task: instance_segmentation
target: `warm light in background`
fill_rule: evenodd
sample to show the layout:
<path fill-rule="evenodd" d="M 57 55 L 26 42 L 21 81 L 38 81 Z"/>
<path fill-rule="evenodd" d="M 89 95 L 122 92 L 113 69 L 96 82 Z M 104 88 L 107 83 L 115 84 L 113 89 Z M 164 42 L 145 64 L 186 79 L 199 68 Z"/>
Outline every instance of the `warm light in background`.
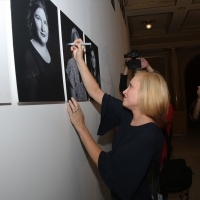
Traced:
<path fill-rule="evenodd" d="M 145 20 L 141 23 L 145 24 L 146 29 L 151 29 L 152 28 L 152 24 L 155 23 L 155 20 Z"/>

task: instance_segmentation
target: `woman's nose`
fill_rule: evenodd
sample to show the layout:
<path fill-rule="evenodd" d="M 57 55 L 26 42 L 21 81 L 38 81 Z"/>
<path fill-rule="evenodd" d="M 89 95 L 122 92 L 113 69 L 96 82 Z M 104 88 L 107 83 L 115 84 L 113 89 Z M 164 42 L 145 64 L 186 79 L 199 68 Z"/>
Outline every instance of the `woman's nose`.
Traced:
<path fill-rule="evenodd" d="M 44 31 L 44 22 L 42 22 L 41 25 L 41 30 Z"/>
<path fill-rule="evenodd" d="M 121 93 L 126 94 L 129 87 L 128 87 Z"/>
<path fill-rule="evenodd" d="M 41 22 L 41 30 L 43 30 L 43 22 Z"/>
<path fill-rule="evenodd" d="M 125 95 L 128 88 L 126 89 L 122 92 L 124 95 Z"/>

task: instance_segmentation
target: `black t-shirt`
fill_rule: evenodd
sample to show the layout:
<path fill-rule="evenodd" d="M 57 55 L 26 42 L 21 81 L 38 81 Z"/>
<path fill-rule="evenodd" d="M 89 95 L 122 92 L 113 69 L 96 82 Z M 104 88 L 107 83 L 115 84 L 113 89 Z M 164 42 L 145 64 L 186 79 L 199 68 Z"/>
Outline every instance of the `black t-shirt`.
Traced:
<path fill-rule="evenodd" d="M 130 123 L 132 119 L 132 114 L 129 110 L 122 106 L 122 101 L 114 98 L 109 95 L 105 94 L 103 98 L 102 104 L 101 117 L 101 121 L 98 132 L 99 135 L 103 135 L 110 130 L 115 127 L 119 127 L 112 144 L 112 151 L 108 152 L 102 151 L 100 154 L 98 164 L 100 174 L 102 178 L 106 184 L 111 190 L 112 195 L 113 199 L 134 200 L 151 200 L 151 195 L 148 183 L 146 179 L 147 173 L 152 162 L 159 159 L 162 151 L 162 147 L 164 139 L 162 133 L 157 126 L 153 123 L 149 123 L 139 126 L 131 126 Z"/>

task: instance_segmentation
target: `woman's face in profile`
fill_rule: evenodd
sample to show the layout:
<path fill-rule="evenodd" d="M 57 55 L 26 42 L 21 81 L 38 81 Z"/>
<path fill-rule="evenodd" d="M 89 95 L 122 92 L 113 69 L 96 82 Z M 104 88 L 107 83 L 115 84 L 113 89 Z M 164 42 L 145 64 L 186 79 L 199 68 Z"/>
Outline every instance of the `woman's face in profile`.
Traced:
<path fill-rule="evenodd" d="M 93 49 L 91 52 L 91 63 L 93 68 L 96 68 L 96 60 L 95 55 Z"/>
<path fill-rule="evenodd" d="M 141 77 L 136 75 L 137 76 L 134 76 L 131 80 L 127 89 L 123 91 L 124 96 L 123 101 L 123 106 L 125 106 L 125 107 L 130 109 L 134 107 L 138 106 L 139 96 L 140 84 L 140 80 L 142 79 Z"/>
<path fill-rule="evenodd" d="M 47 20 L 46 15 L 43 9 L 39 7 L 39 9 L 38 7 L 34 14 L 34 18 L 35 26 L 36 30 L 37 40 L 39 40 L 39 43 L 42 43 L 40 44 L 45 45 L 47 43 L 49 34 L 48 24 Z"/>

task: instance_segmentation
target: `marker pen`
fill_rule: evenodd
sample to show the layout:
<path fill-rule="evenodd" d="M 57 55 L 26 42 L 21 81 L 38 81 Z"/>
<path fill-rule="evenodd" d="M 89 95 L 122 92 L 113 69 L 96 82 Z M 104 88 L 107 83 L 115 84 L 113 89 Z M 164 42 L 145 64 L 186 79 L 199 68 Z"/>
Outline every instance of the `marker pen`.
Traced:
<path fill-rule="evenodd" d="M 81 43 L 82 46 L 90 46 L 92 44 L 90 43 Z M 75 43 L 69 43 L 66 45 L 75 45 Z"/>

